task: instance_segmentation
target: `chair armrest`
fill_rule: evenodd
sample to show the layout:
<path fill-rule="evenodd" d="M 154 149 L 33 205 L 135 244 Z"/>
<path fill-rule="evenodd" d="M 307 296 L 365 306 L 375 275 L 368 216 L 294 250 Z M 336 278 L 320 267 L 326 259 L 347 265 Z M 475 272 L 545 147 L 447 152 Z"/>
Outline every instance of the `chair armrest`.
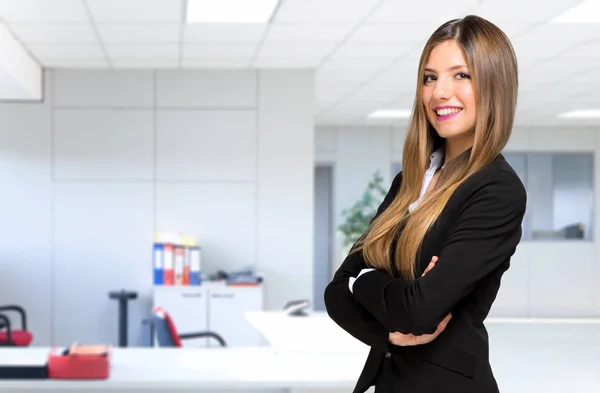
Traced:
<path fill-rule="evenodd" d="M 6 316 L 2 314 L 0 314 L 0 328 L 6 328 L 7 332 L 7 338 L 6 343 L 0 343 L 0 346 L 5 345 L 12 345 L 12 336 L 10 319 Z"/>
<path fill-rule="evenodd" d="M 27 330 L 26 313 L 22 306 L 14 305 L 8 305 L 6 306 L 0 306 L 0 312 L 3 311 L 15 311 L 20 314 L 21 318 L 21 322 L 22 330 Z"/>
<path fill-rule="evenodd" d="M 227 346 L 225 340 L 219 334 L 212 332 L 194 332 L 192 333 L 188 333 L 180 334 L 179 336 L 180 340 L 189 339 L 193 339 L 207 337 L 211 337 L 218 341 L 219 343 L 222 347 L 226 347 Z"/>

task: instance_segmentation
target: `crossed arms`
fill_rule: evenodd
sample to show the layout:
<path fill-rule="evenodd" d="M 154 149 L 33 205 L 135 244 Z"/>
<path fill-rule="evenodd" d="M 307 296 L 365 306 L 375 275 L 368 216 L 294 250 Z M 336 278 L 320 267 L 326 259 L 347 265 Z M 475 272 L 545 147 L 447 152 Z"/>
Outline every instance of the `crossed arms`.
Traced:
<path fill-rule="evenodd" d="M 514 175 L 508 172 L 499 172 L 492 179 L 486 178 L 481 186 L 477 187 L 461 207 L 434 269 L 416 280 L 405 280 L 389 276 L 387 272 L 376 270 L 360 275 L 354 283 L 352 293 L 347 286 L 351 277 L 357 277 L 366 264 L 361 252 L 352 253 L 346 258 L 327 287 L 324 296 L 328 314 L 338 325 L 359 340 L 372 347 L 384 351 L 389 348 L 388 339 L 390 331 L 419 335 L 435 332 L 437 326 L 458 302 L 472 291 L 480 280 L 508 261 L 520 240 L 522 219 L 525 211 L 526 195 L 521 183 Z M 375 217 L 387 208 L 399 190 L 402 175 L 398 175 L 394 180 Z"/>

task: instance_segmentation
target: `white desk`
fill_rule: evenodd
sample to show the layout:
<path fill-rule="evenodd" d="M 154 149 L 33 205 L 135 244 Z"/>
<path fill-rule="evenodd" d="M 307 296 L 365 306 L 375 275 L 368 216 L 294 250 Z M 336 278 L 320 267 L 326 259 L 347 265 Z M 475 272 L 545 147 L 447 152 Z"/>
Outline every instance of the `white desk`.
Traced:
<path fill-rule="evenodd" d="M 277 350 L 288 351 L 319 352 L 349 352 L 361 354 L 365 360 L 370 348 L 339 327 L 325 312 L 310 312 L 308 316 L 289 316 L 281 311 L 258 311 L 244 313 L 245 317 L 254 328 L 261 332 L 271 347 Z"/>
<path fill-rule="evenodd" d="M 350 356 L 346 353 L 314 353 L 286 351 L 278 351 L 270 348 L 226 349 L 216 348 L 194 349 L 134 348 L 114 348 L 110 379 L 103 381 L 18 380 L 1 380 L 0 384 L 2 393 L 42 392 L 47 393 L 91 391 L 96 392 L 181 392 L 185 391 L 230 393 L 237 392 L 289 393 L 294 392 L 349 392 L 353 387 L 365 361 L 362 355 Z M 45 361 L 49 348 L 29 348 L 25 349 L 3 348 L 0 352 L 0 363 Z"/>

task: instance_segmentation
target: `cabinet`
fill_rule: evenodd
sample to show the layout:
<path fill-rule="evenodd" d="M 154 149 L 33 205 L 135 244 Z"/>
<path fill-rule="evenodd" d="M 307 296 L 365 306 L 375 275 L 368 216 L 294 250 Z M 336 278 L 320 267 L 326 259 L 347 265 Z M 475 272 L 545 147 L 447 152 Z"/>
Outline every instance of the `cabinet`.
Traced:
<path fill-rule="evenodd" d="M 244 316 L 245 311 L 259 311 L 263 309 L 263 287 L 242 287 L 230 286 L 220 283 L 204 283 L 199 287 L 177 286 L 156 286 L 153 290 L 153 306 L 161 306 L 171 315 L 179 333 L 187 333 L 210 330 L 220 334 L 225 340 L 229 347 L 260 346 L 263 341 L 260 332 L 247 322 Z M 185 348 L 201 347 L 215 347 L 219 344 L 213 339 L 206 339 L 190 339 L 181 341 Z"/>

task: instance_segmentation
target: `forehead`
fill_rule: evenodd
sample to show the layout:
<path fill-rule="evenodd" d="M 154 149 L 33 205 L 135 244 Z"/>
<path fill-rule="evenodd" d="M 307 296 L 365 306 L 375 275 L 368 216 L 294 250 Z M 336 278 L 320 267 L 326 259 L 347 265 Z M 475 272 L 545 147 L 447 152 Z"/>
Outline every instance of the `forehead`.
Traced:
<path fill-rule="evenodd" d="M 441 43 L 434 47 L 426 63 L 426 67 L 438 71 L 443 71 L 451 67 L 462 65 L 468 66 L 461 47 L 454 40 L 450 40 Z"/>

